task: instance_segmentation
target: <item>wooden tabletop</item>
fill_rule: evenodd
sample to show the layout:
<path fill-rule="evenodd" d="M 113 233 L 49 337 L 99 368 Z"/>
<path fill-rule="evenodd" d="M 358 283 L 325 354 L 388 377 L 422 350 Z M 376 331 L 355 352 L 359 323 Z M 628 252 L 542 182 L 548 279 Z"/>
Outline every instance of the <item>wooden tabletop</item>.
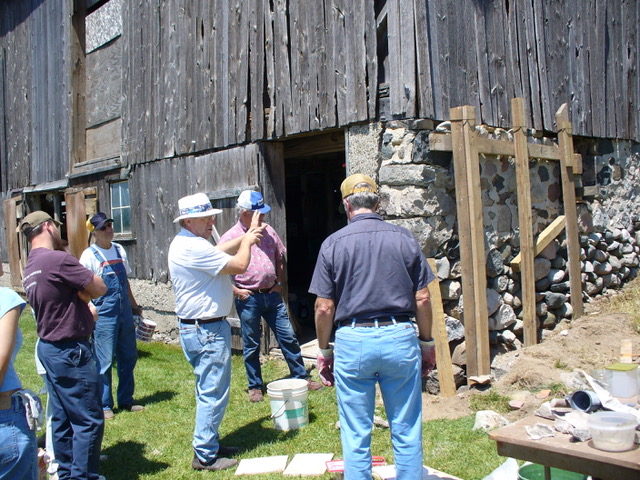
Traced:
<path fill-rule="evenodd" d="M 532 440 L 524 428 L 539 423 L 552 426 L 554 422 L 535 416 L 530 416 L 517 422 L 491 432 L 489 437 L 497 443 L 497 450 L 500 455 L 532 462 L 565 470 L 590 475 L 605 480 L 640 479 L 640 452 L 637 443 L 634 449 L 626 452 L 607 452 L 594 448 L 591 440 L 584 442 L 570 442 L 571 436 L 557 432 L 555 437 L 546 437 L 539 440 Z"/>

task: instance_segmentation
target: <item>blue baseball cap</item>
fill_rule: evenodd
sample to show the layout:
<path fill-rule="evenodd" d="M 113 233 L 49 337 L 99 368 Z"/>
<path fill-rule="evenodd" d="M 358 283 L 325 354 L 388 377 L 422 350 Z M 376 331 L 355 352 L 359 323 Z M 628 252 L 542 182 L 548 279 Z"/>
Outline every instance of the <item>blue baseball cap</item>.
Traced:
<path fill-rule="evenodd" d="M 263 195 L 259 192 L 251 190 L 244 190 L 239 196 L 237 201 L 237 205 L 245 210 L 250 211 L 257 211 L 263 214 L 267 213 L 271 210 L 270 206 L 264 203 Z"/>

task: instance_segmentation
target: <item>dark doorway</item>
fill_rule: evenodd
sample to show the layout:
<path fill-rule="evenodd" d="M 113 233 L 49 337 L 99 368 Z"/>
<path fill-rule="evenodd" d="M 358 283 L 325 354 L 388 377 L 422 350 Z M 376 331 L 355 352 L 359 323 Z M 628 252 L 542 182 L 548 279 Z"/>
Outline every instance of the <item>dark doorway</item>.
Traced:
<path fill-rule="evenodd" d="M 343 150 L 338 152 L 303 155 L 285 159 L 288 264 L 287 264 L 290 310 L 300 327 L 298 334 L 301 343 L 305 343 L 315 338 L 313 306 L 316 297 L 307 293 L 320 246 L 327 236 L 346 225 L 346 216 L 338 210 L 341 201 L 340 186 L 345 177 L 345 155 Z"/>

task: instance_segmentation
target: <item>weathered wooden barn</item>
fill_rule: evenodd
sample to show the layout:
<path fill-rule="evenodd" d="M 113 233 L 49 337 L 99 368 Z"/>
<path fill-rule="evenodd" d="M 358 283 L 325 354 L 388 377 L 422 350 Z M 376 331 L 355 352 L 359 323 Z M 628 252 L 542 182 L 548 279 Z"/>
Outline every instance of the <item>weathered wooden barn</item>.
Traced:
<path fill-rule="evenodd" d="M 80 253 L 87 243 L 85 215 L 99 209 L 116 218 L 117 240 L 127 247 L 135 277 L 160 284 L 168 282 L 166 252 L 177 227 L 173 224 L 178 197 L 199 191 L 206 192 L 216 207 L 225 209 L 217 224 L 220 232 L 233 225 L 235 199 L 242 189 L 260 187 L 273 209 L 268 219 L 286 241 L 289 249 L 289 291 L 303 302 L 320 242 L 346 221 L 338 211 L 339 185 L 363 151 L 350 140 L 349 129 L 401 120 L 424 121 L 433 126 L 448 119 L 451 106 L 474 105 L 479 123 L 506 128 L 510 127 L 509 99 L 524 97 L 528 124 L 538 132 L 555 132 L 554 113 L 565 102 L 570 106 L 573 135 L 588 138 L 640 141 L 640 84 L 638 72 L 640 6 L 636 0 L 317 0 L 171 0 L 3 0 L 0 5 L 0 193 L 4 202 L 1 256 L 10 266 L 12 283 L 18 287 L 26 249 L 14 232 L 17 220 L 33 209 L 46 209 L 62 221 L 73 252 Z"/>

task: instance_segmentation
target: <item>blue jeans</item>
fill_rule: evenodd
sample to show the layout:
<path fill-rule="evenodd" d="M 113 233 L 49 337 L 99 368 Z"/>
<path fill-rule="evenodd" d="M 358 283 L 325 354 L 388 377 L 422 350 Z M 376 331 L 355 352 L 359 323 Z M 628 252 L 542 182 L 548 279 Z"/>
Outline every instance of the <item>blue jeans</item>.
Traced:
<path fill-rule="evenodd" d="M 280 293 L 276 292 L 268 293 L 260 293 L 256 292 L 249 296 L 246 300 L 236 299 L 235 304 L 241 323 L 243 346 L 243 353 L 249 389 L 260 389 L 263 385 L 260 362 L 261 316 L 273 332 L 279 345 L 293 378 L 307 379 L 308 375 L 301 354 L 301 349 L 294 332 Z"/>
<path fill-rule="evenodd" d="M 37 480 L 38 476 L 37 453 L 37 446 L 35 432 L 30 429 L 27 422 L 25 408 L 20 398 L 12 397 L 11 402 L 11 408 L 4 410 L 0 410 L 0 478 L 16 480 Z"/>
<path fill-rule="evenodd" d="M 227 320 L 201 325 L 180 325 L 180 340 L 185 356 L 194 369 L 196 380 L 195 392 L 196 396 L 196 414 L 193 444 L 194 451 L 199 459 L 204 462 L 210 462 L 217 457 L 219 446 L 219 428 L 229 401 L 231 374 L 231 330 Z"/>
<path fill-rule="evenodd" d="M 111 409 L 115 406 L 112 391 L 112 368 L 115 355 L 117 362 L 118 385 L 117 390 L 117 402 L 120 407 L 134 404 L 134 370 L 138 358 L 134 324 L 132 315 L 129 307 L 128 311 L 123 312 L 118 316 L 106 316 L 100 315 L 94 331 L 94 349 L 101 382 L 102 409 Z"/>
<path fill-rule="evenodd" d="M 52 342 L 40 340 L 37 345 L 37 354 L 46 371 L 46 386 L 52 412 L 51 423 L 54 449 L 57 462 L 59 480 L 97 480 L 100 453 L 104 430 L 104 415 L 100 400 L 100 391 L 99 378 L 90 342 L 86 340 L 75 340 Z"/>
<path fill-rule="evenodd" d="M 401 480 L 414 480 L 422 477 L 422 438 L 421 359 L 415 327 L 410 322 L 380 327 L 361 327 L 341 326 L 336 333 L 334 370 L 341 428 L 341 436 L 345 466 L 345 480 L 370 480 L 372 457 L 370 447 L 375 403 L 376 383 L 379 383 L 390 427 L 396 470 L 396 479 Z"/>

